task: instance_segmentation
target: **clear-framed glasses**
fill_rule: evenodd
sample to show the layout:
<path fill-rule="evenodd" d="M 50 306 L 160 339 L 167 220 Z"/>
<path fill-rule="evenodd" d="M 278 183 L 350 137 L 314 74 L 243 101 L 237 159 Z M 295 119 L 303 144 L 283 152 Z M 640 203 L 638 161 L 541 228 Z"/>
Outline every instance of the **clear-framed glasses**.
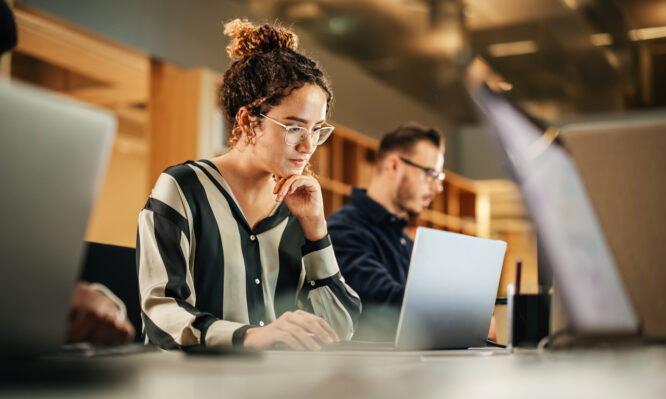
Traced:
<path fill-rule="evenodd" d="M 271 121 L 285 129 L 285 141 L 287 145 L 295 146 L 304 141 L 309 134 L 313 143 L 318 146 L 325 142 L 334 130 L 334 126 L 326 125 L 328 126 L 323 126 L 309 130 L 303 127 L 293 125 L 287 126 L 265 115 L 260 113 L 259 115 Z"/>
<path fill-rule="evenodd" d="M 409 165 L 417 168 L 421 170 L 425 173 L 426 183 L 431 184 L 437 181 L 440 185 L 444 181 L 445 177 L 445 173 L 442 171 L 439 172 L 433 169 L 422 166 L 411 161 L 403 157 L 400 157 L 400 160 Z"/>

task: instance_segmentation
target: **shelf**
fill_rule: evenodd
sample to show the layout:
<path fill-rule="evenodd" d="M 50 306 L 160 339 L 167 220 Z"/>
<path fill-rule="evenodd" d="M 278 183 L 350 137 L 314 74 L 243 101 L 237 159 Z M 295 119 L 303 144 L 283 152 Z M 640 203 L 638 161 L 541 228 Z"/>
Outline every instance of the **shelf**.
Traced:
<path fill-rule="evenodd" d="M 508 244 L 498 292 L 498 296 L 506 296 L 506 285 L 514 281 L 516 261 L 520 259 L 523 264 L 522 292 L 533 293 L 538 291 L 536 244 L 535 232 L 531 223 L 527 218 L 527 213 L 518 187 L 512 182 L 505 180 L 487 180 L 475 181 L 447 170 L 443 192 L 435 197 L 429 209 L 424 210 L 418 217 L 411 220 L 406 232 L 413 237 L 418 226 L 428 227 L 487 238 L 503 240 Z M 352 186 L 367 187 L 374 170 L 378 141 L 336 123 L 336 129 L 331 139 L 319 147 L 311 159 L 311 165 L 321 184 L 324 200 L 325 212 L 327 216 L 336 211 L 348 201 Z"/>

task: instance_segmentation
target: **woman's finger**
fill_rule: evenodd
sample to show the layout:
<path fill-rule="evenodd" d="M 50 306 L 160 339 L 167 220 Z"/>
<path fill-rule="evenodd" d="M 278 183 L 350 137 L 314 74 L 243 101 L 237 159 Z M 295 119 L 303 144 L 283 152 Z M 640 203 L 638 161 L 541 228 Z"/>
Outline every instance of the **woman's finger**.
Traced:
<path fill-rule="evenodd" d="M 317 323 L 323 330 L 327 332 L 330 338 L 335 342 L 339 342 L 340 340 L 336 333 L 324 319 L 318 317 Z"/>
<path fill-rule="evenodd" d="M 295 175 L 286 179 L 280 188 L 278 192 L 278 198 L 281 199 L 283 198 L 290 192 L 291 188 L 295 181 L 299 181 L 297 180 L 302 176 Z"/>
<path fill-rule="evenodd" d="M 315 337 L 321 342 L 325 344 L 329 344 L 337 341 L 336 337 L 334 333 L 332 334 L 317 321 L 316 319 L 303 317 L 304 318 L 294 318 L 293 322 L 298 325 L 302 328 L 310 333 Z"/>
<path fill-rule="evenodd" d="M 321 350 L 321 346 L 314 340 L 315 335 L 309 332 L 305 329 L 299 325 L 291 322 L 291 320 L 286 320 L 281 327 L 285 331 L 298 340 L 303 346 L 309 350 L 314 351 Z"/>
<path fill-rule="evenodd" d="M 291 188 L 288 193 L 288 195 L 292 194 L 298 190 L 302 188 L 309 192 L 316 192 L 319 186 L 317 182 L 314 178 L 306 176 L 297 176 L 291 184 Z"/>
<path fill-rule="evenodd" d="M 292 314 L 291 321 L 312 333 L 315 334 L 320 341 L 326 343 L 331 343 L 339 341 L 337 335 L 324 319 L 310 313 L 302 311 L 297 311 Z"/>
<path fill-rule="evenodd" d="M 297 191 L 299 189 L 305 186 L 306 185 L 303 179 L 297 179 L 293 181 L 290 187 L 290 189 L 287 195 L 290 195 Z"/>
<path fill-rule="evenodd" d="M 279 331 L 275 336 L 276 341 L 281 342 L 287 345 L 290 349 L 303 351 L 305 348 L 300 342 L 287 331 Z"/>
<path fill-rule="evenodd" d="M 273 194 L 277 194 L 282 186 L 286 180 L 285 178 L 279 177 L 281 178 L 277 178 L 275 188 L 274 186 Z"/>

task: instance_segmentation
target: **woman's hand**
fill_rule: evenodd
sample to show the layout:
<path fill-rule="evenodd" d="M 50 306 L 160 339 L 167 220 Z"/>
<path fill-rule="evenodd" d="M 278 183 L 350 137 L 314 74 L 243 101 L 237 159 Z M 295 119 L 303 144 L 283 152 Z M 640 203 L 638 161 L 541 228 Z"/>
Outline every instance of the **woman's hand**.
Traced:
<path fill-rule="evenodd" d="M 296 175 L 286 178 L 278 178 L 273 193 L 277 195 L 276 201 L 284 200 L 286 205 L 294 216 L 298 218 L 304 231 L 306 238 L 311 241 L 316 241 L 323 238 L 328 234 L 324 215 L 323 202 L 321 188 L 317 180 L 310 176 Z"/>
<path fill-rule="evenodd" d="M 308 312 L 299 310 L 292 312 L 286 312 L 273 322 L 263 327 L 252 328 L 247 330 L 244 341 L 245 348 L 260 349 L 271 349 L 274 345 L 282 343 L 295 350 L 305 350 L 316 351 L 321 349 L 321 344 L 329 344 L 339 341 L 338 337 L 325 320 Z"/>

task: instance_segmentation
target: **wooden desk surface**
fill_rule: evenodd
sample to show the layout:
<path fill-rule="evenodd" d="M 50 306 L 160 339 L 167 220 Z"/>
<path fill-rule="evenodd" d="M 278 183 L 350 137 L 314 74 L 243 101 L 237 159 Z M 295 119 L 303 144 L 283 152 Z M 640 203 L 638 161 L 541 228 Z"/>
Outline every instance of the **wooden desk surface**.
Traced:
<path fill-rule="evenodd" d="M 268 352 L 258 357 L 188 356 L 181 353 L 156 352 L 125 356 L 88 359 L 53 359 L 29 362 L 0 362 L 0 397 L 36 397 L 177 398 L 229 397 L 234 398 L 346 398 L 351 397 L 374 398 L 559 398 L 666 398 L 666 345 L 628 349 L 559 351 L 539 354 L 533 351 L 525 351 L 509 354 L 461 355 L 430 353 L 395 354 L 370 352 L 344 353 L 314 353 Z"/>

